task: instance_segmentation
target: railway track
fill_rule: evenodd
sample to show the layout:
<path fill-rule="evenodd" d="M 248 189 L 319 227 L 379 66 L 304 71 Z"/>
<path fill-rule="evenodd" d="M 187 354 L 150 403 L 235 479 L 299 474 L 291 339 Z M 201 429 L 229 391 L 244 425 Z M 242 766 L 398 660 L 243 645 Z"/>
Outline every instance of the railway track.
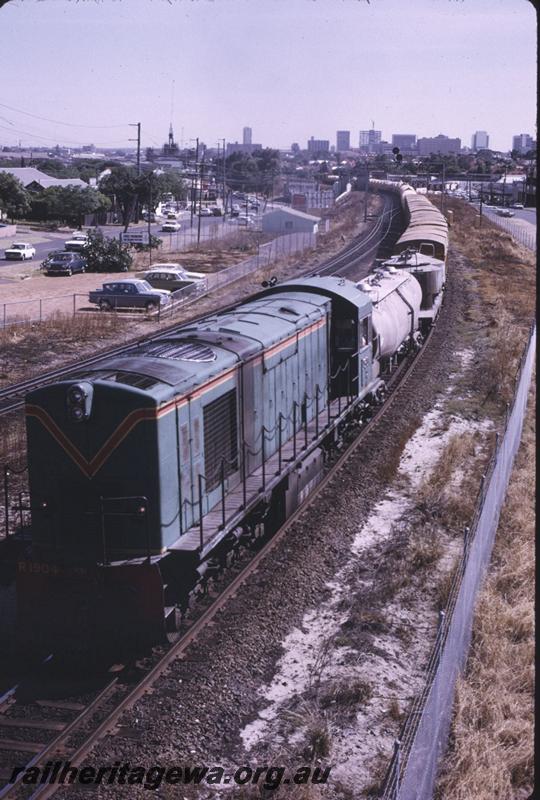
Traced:
<path fill-rule="evenodd" d="M 131 689 L 121 680 L 123 665 L 114 665 L 86 703 L 34 699 L 40 692 L 39 688 L 33 693 L 34 697 L 30 703 L 25 702 L 24 680 L 20 680 L 0 697 L 0 750 L 12 763 L 11 771 L 2 776 L 4 784 L 0 791 L 0 798 L 27 798 L 43 800 L 53 795 L 63 784 L 47 783 L 37 786 L 27 786 L 22 783 L 23 770 L 10 781 L 15 766 L 25 769 L 36 766 L 43 768 L 47 762 L 61 761 L 75 767 L 80 766 L 101 738 L 116 729 L 123 713 L 132 707 L 148 691 L 174 660 L 184 657 L 188 649 L 244 584 L 262 565 L 265 559 L 286 535 L 289 529 L 324 490 L 343 464 L 362 444 L 367 436 L 384 418 L 409 380 L 428 352 L 431 336 L 431 330 L 422 349 L 399 365 L 389 379 L 387 399 L 332 465 L 323 479 L 300 507 L 248 562 L 240 572 L 193 622 L 186 622 L 176 641 Z M 52 734 L 46 742 L 34 742 L 36 729 L 41 736 Z M 40 666 L 45 669 L 53 658 L 49 656 Z M 18 738 L 12 739 L 14 729 L 18 731 Z M 113 669 L 119 670 L 111 679 L 110 674 Z M 68 713 L 72 719 L 64 719 Z M 16 753 L 18 761 L 12 760 Z"/>
<path fill-rule="evenodd" d="M 187 323 L 183 322 L 166 327 L 149 336 L 141 337 L 133 342 L 102 350 L 98 354 L 68 365 L 62 366 L 21 382 L 0 389 L 0 416 L 21 408 L 24 404 L 24 397 L 28 392 L 48 384 L 74 371 L 87 368 L 107 357 L 124 354 L 136 348 L 141 341 L 150 341 L 166 334 L 174 332 Z M 370 259 L 378 250 L 383 240 L 387 239 L 400 213 L 392 199 L 384 197 L 385 206 L 374 227 L 360 240 L 354 241 L 335 256 L 329 259 L 315 269 L 311 268 L 299 274 L 336 275 L 344 275 L 358 268 L 359 263 Z M 206 316 L 208 312 L 192 318 L 189 322 L 196 322 Z M 233 303 L 218 309 L 222 312 L 233 307 L 238 303 Z M 372 262 L 365 265 L 367 271 Z M 365 277 L 358 274 L 358 278 Z"/>

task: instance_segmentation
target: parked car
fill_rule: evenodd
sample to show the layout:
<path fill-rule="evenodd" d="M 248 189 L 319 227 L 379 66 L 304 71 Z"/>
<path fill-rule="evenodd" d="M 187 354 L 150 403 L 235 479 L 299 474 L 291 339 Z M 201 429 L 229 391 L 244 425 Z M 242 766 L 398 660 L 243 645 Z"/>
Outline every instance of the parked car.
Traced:
<path fill-rule="evenodd" d="M 122 280 L 104 283 L 101 289 L 90 291 L 89 296 L 89 302 L 97 304 L 101 311 L 108 311 L 119 308 L 144 308 L 148 313 L 157 311 L 159 307 L 171 303 L 171 292 L 155 289 L 145 280 Z"/>
<path fill-rule="evenodd" d="M 162 232 L 175 232 L 180 231 L 181 227 L 180 223 L 171 221 L 167 221 L 162 224 L 161 229 Z"/>
<path fill-rule="evenodd" d="M 211 216 L 214 214 L 213 213 L 210 208 L 202 206 L 198 211 L 199 216 Z"/>
<path fill-rule="evenodd" d="M 513 206 L 514 209 L 524 209 L 524 204 L 520 203 L 514 203 Z"/>
<path fill-rule="evenodd" d="M 155 264 L 150 271 L 145 273 L 144 278 L 152 287 L 157 289 L 168 290 L 172 292 L 182 289 L 196 282 L 201 280 L 205 277 L 203 273 L 193 273 L 187 271 L 179 265 L 163 265 Z"/>
<path fill-rule="evenodd" d="M 168 211 L 166 216 L 167 220 L 176 220 L 177 218 L 177 214 L 172 211 Z"/>
<path fill-rule="evenodd" d="M 514 212 L 509 209 L 503 208 L 497 210 L 497 214 L 504 217 L 512 217 L 514 216 Z"/>
<path fill-rule="evenodd" d="M 81 255 L 75 252 L 62 251 L 55 253 L 52 257 L 48 256 L 44 269 L 47 275 L 65 275 L 70 276 L 75 273 L 82 273 L 86 271 L 87 261 Z"/>
<path fill-rule="evenodd" d="M 64 245 L 66 251 L 77 252 L 81 252 L 84 248 L 89 242 L 88 236 L 83 232 L 75 231 L 70 239 L 65 242 Z"/>
<path fill-rule="evenodd" d="M 24 260 L 31 259 L 35 256 L 36 252 L 35 248 L 29 242 L 16 242 L 11 245 L 12 246 L 4 251 L 5 259 L 12 260 Z"/>
<path fill-rule="evenodd" d="M 221 207 L 217 206 L 214 206 L 210 208 L 211 211 L 213 216 L 217 216 L 219 217 L 223 215 L 223 211 Z"/>

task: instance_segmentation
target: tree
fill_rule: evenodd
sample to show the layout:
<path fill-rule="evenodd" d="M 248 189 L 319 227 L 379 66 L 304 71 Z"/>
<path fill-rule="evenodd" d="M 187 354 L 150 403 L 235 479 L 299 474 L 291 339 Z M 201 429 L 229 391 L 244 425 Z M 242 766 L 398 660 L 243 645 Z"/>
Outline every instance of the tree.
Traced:
<path fill-rule="evenodd" d="M 87 261 L 87 271 L 94 272 L 117 272 L 128 271 L 132 261 L 132 257 L 127 246 L 123 245 L 119 239 L 112 238 L 110 239 L 105 238 L 101 231 L 91 231 L 89 234 L 89 241 L 83 250 L 83 254 Z"/>
<path fill-rule="evenodd" d="M 24 216 L 30 209 L 30 196 L 20 181 L 9 173 L 0 173 L 0 208 L 7 213 L 12 222 L 16 217 Z"/>
<path fill-rule="evenodd" d="M 81 227 L 85 215 L 109 209 L 111 204 L 110 199 L 91 187 L 84 188 L 71 186 L 63 187 L 50 187 L 32 199 L 32 218 L 43 220 L 58 220 Z"/>
<path fill-rule="evenodd" d="M 133 169 L 120 165 L 114 165 L 111 169 L 111 174 L 104 177 L 100 183 L 100 191 L 111 199 L 119 209 L 122 217 L 122 223 L 126 232 L 134 211 L 138 197 L 138 193 L 137 176 Z"/>

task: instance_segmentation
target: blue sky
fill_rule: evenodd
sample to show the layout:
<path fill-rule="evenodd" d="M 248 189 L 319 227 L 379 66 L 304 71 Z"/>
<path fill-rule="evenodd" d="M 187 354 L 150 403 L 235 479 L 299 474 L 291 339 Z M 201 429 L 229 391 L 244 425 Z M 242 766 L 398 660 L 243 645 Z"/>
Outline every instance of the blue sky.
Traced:
<path fill-rule="evenodd" d="M 13 0 L 0 10 L 1 60 L 0 107 L 0 144 L 90 144 L 125 147 L 135 131 L 127 123 L 141 121 L 143 146 L 159 146 L 166 140 L 171 114 L 177 141 L 199 137 L 211 147 L 220 139 L 241 141 L 243 125 L 253 127 L 253 141 L 269 146 L 287 147 L 295 140 L 304 147 L 310 135 L 335 142 L 336 129 L 350 129 L 352 145 L 358 144 L 358 131 L 375 125 L 389 141 L 392 133 L 459 136 L 467 146 L 474 130 L 488 130 L 492 148 L 509 150 L 512 135 L 523 132 L 535 134 L 536 106 L 536 12 L 528 0 L 225 0 Z"/>

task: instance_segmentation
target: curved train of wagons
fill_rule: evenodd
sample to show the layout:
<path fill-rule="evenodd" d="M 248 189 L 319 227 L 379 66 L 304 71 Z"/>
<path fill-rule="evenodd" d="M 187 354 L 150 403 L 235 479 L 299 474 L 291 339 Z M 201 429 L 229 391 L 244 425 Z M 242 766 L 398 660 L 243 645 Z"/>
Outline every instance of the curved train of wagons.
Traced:
<path fill-rule="evenodd" d="M 30 393 L 26 399 L 30 503 L 32 511 L 31 545 L 17 567 L 17 599 L 20 630 L 31 638 L 91 638 L 109 642 L 127 636 L 138 641 L 154 640 L 174 628 L 198 586 L 230 560 L 236 546 L 280 527 L 323 476 L 325 461 L 350 426 L 358 426 L 384 394 L 385 377 L 401 354 L 417 347 L 438 313 L 443 296 L 448 240 L 448 222 L 429 200 L 407 185 L 371 180 L 373 189 L 398 192 L 406 224 L 391 257 L 358 284 L 339 277 L 307 277 L 272 285 L 237 306 L 167 333 Z"/>

